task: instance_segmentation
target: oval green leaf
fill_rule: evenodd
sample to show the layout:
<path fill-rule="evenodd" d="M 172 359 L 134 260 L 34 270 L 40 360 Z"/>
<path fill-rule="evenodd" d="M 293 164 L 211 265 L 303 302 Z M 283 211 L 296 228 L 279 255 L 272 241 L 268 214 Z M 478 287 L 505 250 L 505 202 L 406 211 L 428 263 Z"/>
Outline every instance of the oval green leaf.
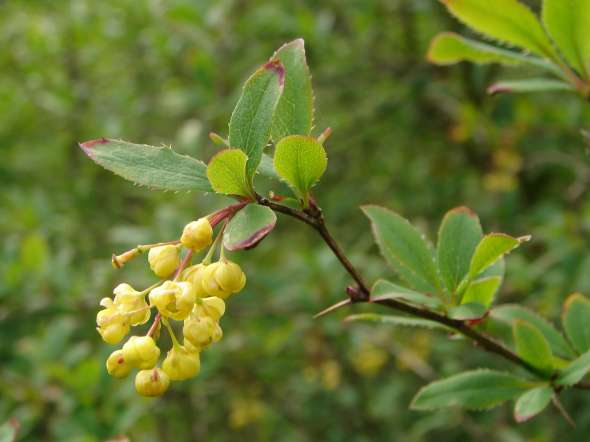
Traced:
<path fill-rule="evenodd" d="M 551 372 L 553 368 L 553 357 L 550 345 L 540 330 L 530 323 L 523 320 L 516 320 L 513 325 L 513 332 L 515 345 L 517 354 L 523 359 L 532 365 L 547 372 Z"/>
<path fill-rule="evenodd" d="M 417 305 L 424 306 L 434 309 L 441 307 L 442 303 L 439 299 L 432 296 L 421 293 L 415 291 L 401 286 L 392 282 L 383 279 L 377 281 L 372 288 L 371 293 L 371 300 L 376 301 L 383 299 L 396 299 L 405 302 Z"/>
<path fill-rule="evenodd" d="M 485 236 L 479 243 L 476 248 L 470 263 L 469 272 L 469 278 L 473 279 L 482 272 L 491 266 L 506 254 L 518 247 L 521 243 L 530 239 L 529 237 L 514 238 L 508 235 L 501 233 L 492 233 Z"/>
<path fill-rule="evenodd" d="M 277 219 L 275 213 L 268 207 L 255 204 L 249 204 L 235 214 L 228 224 L 225 230 L 223 240 L 224 247 L 231 251 L 253 248 L 272 231 L 276 224 Z"/>
<path fill-rule="evenodd" d="M 207 176 L 212 187 L 215 192 L 228 195 L 249 197 L 252 193 L 246 174 L 247 155 L 241 150 L 237 149 L 227 149 L 219 152 L 210 160 L 207 169 Z"/>
<path fill-rule="evenodd" d="M 566 386 L 570 386 L 575 384 L 582 380 L 590 370 L 590 350 L 573 361 L 558 373 L 557 385 Z"/>
<path fill-rule="evenodd" d="M 514 412 L 514 417 L 517 422 L 521 423 L 526 421 L 543 411 L 549 403 L 553 394 L 553 390 L 548 386 L 542 386 L 530 390 L 519 397 L 515 405 Z"/>
<path fill-rule="evenodd" d="M 87 156 L 102 167 L 134 183 L 156 189 L 176 191 L 189 191 L 193 190 L 207 192 L 212 190 L 206 176 L 206 167 L 204 163 L 194 158 L 176 153 L 169 147 L 158 147 L 141 144 L 135 144 L 120 140 L 102 138 L 81 143 L 79 145 Z"/>
<path fill-rule="evenodd" d="M 569 296 L 564 303 L 562 315 L 562 321 L 564 330 L 569 341 L 577 352 L 580 354 L 590 350 L 590 300 L 578 293 Z"/>

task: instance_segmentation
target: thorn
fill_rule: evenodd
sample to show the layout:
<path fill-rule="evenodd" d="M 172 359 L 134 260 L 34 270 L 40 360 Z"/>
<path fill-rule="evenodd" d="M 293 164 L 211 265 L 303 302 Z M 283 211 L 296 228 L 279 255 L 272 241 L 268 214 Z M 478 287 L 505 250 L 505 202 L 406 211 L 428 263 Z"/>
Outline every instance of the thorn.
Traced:
<path fill-rule="evenodd" d="M 318 136 L 317 141 L 321 144 L 323 144 L 332 134 L 332 129 L 329 127 L 328 127 Z"/>
<path fill-rule="evenodd" d="M 552 397 L 552 401 L 554 405 L 562 416 L 571 427 L 575 429 L 576 425 L 574 421 L 567 411 L 565 409 L 561 403 L 557 395 L 553 395 Z"/>
<path fill-rule="evenodd" d="M 316 319 L 334 311 L 353 302 L 349 299 L 345 299 L 323 310 L 316 314 L 313 318 Z"/>

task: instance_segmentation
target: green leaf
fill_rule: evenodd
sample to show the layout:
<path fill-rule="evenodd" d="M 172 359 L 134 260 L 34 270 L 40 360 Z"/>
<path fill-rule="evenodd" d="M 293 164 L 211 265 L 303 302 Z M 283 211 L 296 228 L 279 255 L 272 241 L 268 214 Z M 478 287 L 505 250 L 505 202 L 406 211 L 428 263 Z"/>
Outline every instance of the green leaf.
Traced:
<path fill-rule="evenodd" d="M 526 421 L 543 411 L 549 403 L 553 394 L 553 390 L 548 386 L 541 386 L 528 391 L 518 398 L 514 410 L 514 417 L 517 422 L 521 423 Z"/>
<path fill-rule="evenodd" d="M 362 209 L 371 222 L 374 237 L 380 248 L 382 254 L 388 262 L 408 284 L 418 291 L 433 294 L 440 290 L 440 283 L 431 248 L 423 237 L 406 219 L 387 209 L 377 206 L 363 206 Z"/>
<path fill-rule="evenodd" d="M 587 76 L 590 59 L 590 39 L 588 39 L 588 31 L 590 28 L 590 2 L 586 0 L 543 0 L 542 18 L 546 29 L 567 61 L 581 74 Z"/>
<path fill-rule="evenodd" d="M 453 307 L 448 310 L 448 317 L 452 319 L 461 320 L 475 320 L 480 319 L 484 317 L 487 311 L 487 306 L 474 302 L 463 304 Z"/>
<path fill-rule="evenodd" d="M 511 326 L 515 320 L 523 320 L 535 326 L 545 337 L 549 343 L 553 352 L 565 357 L 572 357 L 573 353 L 569 345 L 565 339 L 555 328 L 552 324 L 542 317 L 527 309 L 518 305 L 506 304 L 492 309 L 490 315 L 492 318 L 505 323 Z"/>
<path fill-rule="evenodd" d="M 476 248 L 471 260 L 469 270 L 469 279 L 473 280 L 478 275 L 496 262 L 506 254 L 518 247 L 521 243 L 530 239 L 529 237 L 514 238 L 508 235 L 500 233 L 492 233 L 485 236 L 479 243 Z"/>
<path fill-rule="evenodd" d="M 510 45 L 514 45 L 548 58 L 554 57 L 554 51 L 550 40 L 536 17 L 528 7 L 516 0 L 496 0 L 492 1 L 476 0 L 441 0 L 452 14 L 467 25 L 484 35 Z"/>
<path fill-rule="evenodd" d="M 507 81 L 500 81 L 489 86 L 487 90 L 488 94 L 494 95 L 500 93 L 527 93 L 536 92 L 559 91 L 576 91 L 571 84 L 558 80 L 530 78 L 530 79 Z"/>
<path fill-rule="evenodd" d="M 238 148 L 244 151 L 248 158 L 246 174 L 250 182 L 260 163 L 263 151 L 269 140 L 272 121 L 274 113 L 282 93 L 284 85 L 284 69 L 282 64 L 276 60 L 267 63 L 260 68 L 246 81 L 240 98 L 231 116 L 229 127 L 229 143 L 232 148 Z"/>
<path fill-rule="evenodd" d="M 276 142 L 289 135 L 309 135 L 312 129 L 314 112 L 313 104 L 314 100 L 310 73 L 307 64 L 304 43 L 304 39 L 298 39 L 284 45 L 276 51 L 271 60 L 280 60 L 285 70 L 285 81 L 284 90 L 277 107 L 273 119 L 271 133 L 272 139 Z"/>
<path fill-rule="evenodd" d="M 472 211 L 465 207 L 458 207 L 446 213 L 441 223 L 438 234 L 437 253 L 437 263 L 443 280 L 450 293 L 454 293 L 457 287 L 469 270 L 470 261 L 475 249 L 483 234 L 478 216 Z"/>
<path fill-rule="evenodd" d="M 453 32 L 444 32 L 437 35 L 431 42 L 427 55 L 428 60 L 434 64 L 443 65 L 448 65 L 457 63 L 463 61 L 467 61 L 480 64 L 495 63 L 500 63 L 506 65 L 518 65 L 524 63 L 531 63 L 532 58 L 515 52 L 499 48 L 473 40 L 465 38 Z"/>
<path fill-rule="evenodd" d="M 258 171 L 263 175 L 270 178 L 279 179 L 279 177 L 274 169 L 273 160 L 274 159 L 267 154 L 263 154 L 259 167 Z"/>
<path fill-rule="evenodd" d="M 574 293 L 567 298 L 564 304 L 562 315 L 562 323 L 567 337 L 575 350 L 580 354 L 590 350 L 590 300 L 578 293 Z"/>
<path fill-rule="evenodd" d="M 557 385 L 566 386 L 571 386 L 581 381 L 590 369 L 590 350 L 580 356 L 569 364 L 568 366 L 560 371 L 557 381 L 556 380 Z"/>
<path fill-rule="evenodd" d="M 383 315 L 371 313 L 359 314 L 351 315 L 345 318 L 346 322 L 366 321 L 371 322 L 375 322 L 398 326 L 411 327 L 418 327 L 432 329 L 437 329 L 447 331 L 451 330 L 447 327 L 434 321 L 427 320 L 418 318 L 398 316 L 388 315 Z"/>
<path fill-rule="evenodd" d="M 318 181 L 325 171 L 327 166 L 327 158 L 326 153 L 322 145 L 314 138 L 309 136 L 295 135 L 291 135 L 280 140 L 276 145 L 274 157 L 274 167 L 278 175 L 292 187 L 298 195 L 307 203 L 307 197 L 312 186 Z"/>
<path fill-rule="evenodd" d="M 461 301 L 462 304 L 465 304 L 474 302 L 482 305 L 488 307 L 493 303 L 494 297 L 503 279 L 499 276 L 492 276 L 490 277 L 484 277 L 470 283 Z"/>
<path fill-rule="evenodd" d="M 431 296 L 423 294 L 401 286 L 389 281 L 381 279 L 376 282 L 372 288 L 371 293 L 371 297 L 373 300 L 384 299 L 397 299 L 402 301 L 435 309 L 439 308 L 442 304 L 440 300 Z"/>
<path fill-rule="evenodd" d="M 211 158 L 207 167 L 207 176 L 215 192 L 223 194 L 239 196 L 251 196 L 251 192 L 246 173 L 247 156 L 244 152 L 238 149 L 226 149 L 219 152 Z"/>
<path fill-rule="evenodd" d="M 523 320 L 515 320 L 513 326 L 513 332 L 516 350 L 517 354 L 523 359 L 532 365 L 546 371 L 551 371 L 553 368 L 553 357 L 550 345 L 540 330 L 530 323 Z"/>
<path fill-rule="evenodd" d="M 249 249 L 255 246 L 270 233 L 275 226 L 277 219 L 275 213 L 268 207 L 255 204 L 249 204 L 235 214 L 230 221 L 227 226 L 224 233 L 223 241 L 225 248 L 231 251 L 245 249 Z"/>
<path fill-rule="evenodd" d="M 445 407 L 458 406 L 470 409 L 487 409 L 518 396 L 531 387 L 531 383 L 507 373 L 484 369 L 480 369 L 463 373 L 441 380 L 432 383 L 422 388 L 413 399 L 410 408 L 417 410 L 432 410 Z"/>
<path fill-rule="evenodd" d="M 206 176 L 206 167 L 204 163 L 191 157 L 179 154 L 168 147 L 156 147 L 147 145 L 130 143 L 124 141 L 104 138 L 80 143 L 80 147 L 88 157 L 106 169 L 134 183 L 156 189 L 176 191 L 188 191 L 193 190 L 207 192 L 212 191 Z"/>

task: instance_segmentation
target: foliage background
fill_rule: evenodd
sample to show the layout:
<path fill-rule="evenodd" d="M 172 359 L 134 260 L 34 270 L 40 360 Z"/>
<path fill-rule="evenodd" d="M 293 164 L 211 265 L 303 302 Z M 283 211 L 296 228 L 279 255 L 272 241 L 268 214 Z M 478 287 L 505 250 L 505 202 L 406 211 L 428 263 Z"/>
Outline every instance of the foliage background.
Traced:
<path fill-rule="evenodd" d="M 123 280 L 147 287 L 151 280 L 145 265 L 136 262 L 115 273 L 108 256 L 138 244 L 176 237 L 185 223 L 224 204 L 218 197 L 153 192 L 133 186 L 88 162 L 74 143 L 104 135 L 153 144 L 170 143 L 183 152 L 207 159 L 216 151 L 205 135 L 211 130 L 223 133 L 244 79 L 284 41 L 304 36 L 316 89 L 317 131 L 331 125 L 335 133 L 327 144 L 331 165 L 316 194 L 338 239 L 371 280 L 390 273 L 380 259 L 358 205 L 367 202 L 385 204 L 418 223 L 432 239 L 443 212 L 462 203 L 478 211 L 486 229 L 533 235 L 533 241 L 508 259 L 508 274 L 499 301 L 521 301 L 556 319 L 564 297 L 576 289 L 590 294 L 589 198 L 590 169 L 578 130 L 589 118 L 589 106 L 572 95 L 487 97 L 484 87 L 501 73 L 497 67 L 434 68 L 423 59 L 430 38 L 442 29 L 462 29 L 435 0 L 273 0 L 106 0 L 0 1 L 0 301 L 0 421 L 15 417 L 21 424 L 20 440 L 101 441 L 121 434 L 140 441 L 170 440 L 351 441 L 520 441 L 583 440 L 590 430 L 589 394 L 569 392 L 564 401 L 579 425 L 572 431 L 552 409 L 526 425 L 515 425 L 508 405 L 483 414 L 453 410 L 429 414 L 407 411 L 411 397 L 424 382 L 485 364 L 509 370 L 513 368 L 459 342 L 418 330 L 394 330 L 384 326 L 342 324 L 343 312 L 315 321 L 311 315 L 342 297 L 347 278 L 318 238 L 290 219 L 280 218 L 278 230 L 255 250 L 235 257 L 250 275 L 246 291 L 234 299 L 222 324 L 226 335 L 220 344 L 204 353 L 202 374 L 195 380 L 178 384 L 162 399 L 148 400 L 135 396 L 131 380 L 119 381 L 107 377 L 103 363 L 110 350 L 93 330 L 98 301 Z"/>

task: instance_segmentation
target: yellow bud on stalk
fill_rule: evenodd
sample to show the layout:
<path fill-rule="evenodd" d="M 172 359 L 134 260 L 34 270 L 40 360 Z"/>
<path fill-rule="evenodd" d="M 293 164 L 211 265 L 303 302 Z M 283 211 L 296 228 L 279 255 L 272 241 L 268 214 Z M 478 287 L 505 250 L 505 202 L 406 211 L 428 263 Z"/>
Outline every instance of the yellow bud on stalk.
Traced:
<path fill-rule="evenodd" d="M 148 255 L 148 262 L 153 272 L 160 278 L 165 278 L 169 276 L 177 269 L 180 264 L 180 258 L 177 246 L 173 245 L 165 245 L 151 248 Z"/>
<path fill-rule="evenodd" d="M 220 340 L 223 334 L 220 326 L 214 319 L 208 316 L 203 316 L 191 315 L 191 317 L 184 321 L 183 330 L 184 339 L 187 340 L 195 347 L 201 349 Z"/>
<path fill-rule="evenodd" d="M 202 284 L 203 280 L 204 271 L 206 266 L 200 263 L 189 267 L 182 272 L 181 277 L 182 281 L 190 282 L 193 286 L 197 297 L 200 298 L 207 296 Z"/>
<path fill-rule="evenodd" d="M 191 222 L 185 226 L 180 241 L 184 246 L 197 252 L 212 244 L 213 230 L 208 218 L 200 218 L 199 220 Z"/>
<path fill-rule="evenodd" d="M 156 364 L 160 355 L 160 350 L 151 336 L 132 336 L 125 344 L 122 349 L 123 356 L 128 362 L 130 364 L 141 369 L 148 369 L 153 368 Z"/>
<path fill-rule="evenodd" d="M 130 325 L 127 318 L 119 312 L 113 301 L 109 298 L 103 298 L 99 304 L 105 308 L 97 313 L 96 321 L 97 323 L 97 330 L 105 342 L 113 345 L 119 343 L 130 330 Z"/>
<path fill-rule="evenodd" d="M 208 297 L 202 299 L 202 304 L 199 306 L 202 310 L 204 314 L 212 318 L 217 321 L 224 315 L 226 306 L 224 300 L 218 297 Z"/>
<path fill-rule="evenodd" d="M 149 299 L 151 304 L 156 306 L 162 315 L 177 320 L 182 320 L 188 317 L 194 306 L 196 298 L 196 294 L 193 285 L 188 282 L 184 282 L 166 281 L 160 286 L 152 290 L 149 295 Z"/>
<path fill-rule="evenodd" d="M 209 265 L 203 270 L 202 279 L 202 286 L 207 294 L 225 299 L 229 297 L 232 293 L 237 293 L 242 290 L 246 283 L 246 277 L 239 265 L 230 261 L 223 260 Z"/>
<path fill-rule="evenodd" d="M 168 389 L 170 382 L 168 375 L 162 370 L 157 368 L 146 370 L 142 370 L 137 373 L 135 380 L 135 388 L 140 395 L 150 397 L 160 396 Z"/>
<path fill-rule="evenodd" d="M 111 353 L 111 355 L 107 358 L 106 365 L 107 370 L 110 375 L 116 378 L 122 378 L 128 375 L 133 367 L 129 363 L 124 356 L 123 351 L 119 349 Z"/>
<path fill-rule="evenodd" d="M 168 353 L 162 364 L 162 370 L 169 376 L 170 380 L 176 381 L 185 380 L 195 376 L 200 372 L 200 358 L 198 352 L 190 351 L 186 348 L 181 346 L 174 346 Z M 191 347 L 192 350 L 195 347 Z"/>
<path fill-rule="evenodd" d="M 148 305 L 143 294 L 135 290 L 128 284 L 123 283 L 117 286 L 114 290 L 114 303 L 121 312 L 127 314 L 128 321 L 132 325 L 138 325 L 143 324 L 149 320 L 151 313 Z"/>

